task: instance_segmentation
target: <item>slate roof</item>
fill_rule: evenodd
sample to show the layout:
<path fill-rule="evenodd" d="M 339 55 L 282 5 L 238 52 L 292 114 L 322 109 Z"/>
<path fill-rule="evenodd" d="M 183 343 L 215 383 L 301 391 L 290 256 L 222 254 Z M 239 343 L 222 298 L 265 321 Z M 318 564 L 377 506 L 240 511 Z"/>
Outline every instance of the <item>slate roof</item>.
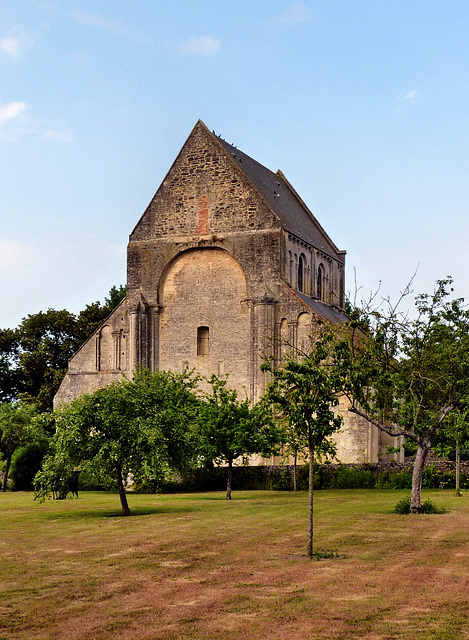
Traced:
<path fill-rule="evenodd" d="M 280 220 L 283 228 L 318 249 L 323 251 L 330 256 L 344 263 L 345 252 L 339 250 L 287 180 L 281 172 L 274 173 L 254 159 L 219 137 L 215 136 L 218 141 L 233 159 L 251 183 L 269 205 Z"/>
<path fill-rule="evenodd" d="M 330 306 L 325 303 L 297 291 L 292 292 L 299 297 L 314 313 L 334 323 L 343 323 L 349 320 L 349 319 L 345 312 L 336 307 Z"/>

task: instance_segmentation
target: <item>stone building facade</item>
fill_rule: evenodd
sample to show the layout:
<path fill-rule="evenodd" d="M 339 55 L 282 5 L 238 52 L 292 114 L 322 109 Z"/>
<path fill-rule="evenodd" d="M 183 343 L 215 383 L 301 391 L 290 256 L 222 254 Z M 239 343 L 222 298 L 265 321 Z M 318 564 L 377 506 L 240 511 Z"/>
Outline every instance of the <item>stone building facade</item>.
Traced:
<path fill-rule="evenodd" d="M 339 250 L 282 173 L 274 173 L 208 130 L 202 122 L 198 121 L 152 200 L 130 235 L 127 262 L 127 296 L 102 325 L 69 361 L 69 369 L 55 399 L 56 405 L 100 388 L 125 375 L 130 377 L 137 366 L 182 371 L 185 367 L 194 368 L 204 376 L 228 374 L 228 383 L 242 396 L 256 402 L 264 392 L 268 381 L 260 366 L 265 357 L 272 357 L 279 364 L 292 344 L 306 351 L 318 320 L 340 323 L 346 320 L 344 309 L 344 291 L 345 251 Z M 338 458 L 344 462 L 373 462 L 385 454 L 383 437 L 371 426 L 343 408 L 345 422 L 338 438 Z"/>

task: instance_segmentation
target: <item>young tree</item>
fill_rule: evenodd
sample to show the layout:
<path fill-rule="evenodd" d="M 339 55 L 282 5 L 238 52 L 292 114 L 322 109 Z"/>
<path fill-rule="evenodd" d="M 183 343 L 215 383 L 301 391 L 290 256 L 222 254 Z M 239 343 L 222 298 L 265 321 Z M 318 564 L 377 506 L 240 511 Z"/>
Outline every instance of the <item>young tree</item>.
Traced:
<path fill-rule="evenodd" d="M 39 423 L 35 422 L 36 410 L 33 405 L 24 405 L 20 403 L 4 403 L 0 405 L 0 451 L 5 462 L 1 491 L 6 491 L 12 455 L 18 447 L 28 444 L 40 444 L 44 439 L 44 435 L 42 431 L 39 427 Z"/>
<path fill-rule="evenodd" d="M 52 453 L 46 457 L 43 468 L 36 476 L 36 488 L 43 494 L 50 495 L 58 475 L 69 475 L 71 470 L 88 468 L 105 470 L 116 478 L 123 515 L 130 515 L 125 488 L 126 479 L 130 474 L 135 481 L 151 478 L 156 484 L 170 466 L 180 468 L 192 452 L 191 439 L 191 426 L 194 422 L 198 401 L 194 393 L 196 378 L 189 373 L 178 374 L 161 371 L 153 372 L 139 371 L 133 379 L 114 383 L 90 395 L 84 395 L 56 412 L 56 432 L 51 445 Z"/>
<path fill-rule="evenodd" d="M 430 449 L 448 437 L 451 413 L 455 412 L 469 393 L 469 312 L 461 299 L 450 299 L 452 279 L 448 278 L 438 282 L 432 295 L 424 294 L 417 297 L 415 302 L 417 314 L 414 320 L 402 315 L 392 306 L 385 312 L 368 313 L 365 331 L 359 317 L 351 321 L 348 333 L 336 347 L 336 362 L 346 376 L 346 390 L 352 402 L 352 411 L 364 417 L 381 430 L 392 436 L 403 436 L 416 443 L 417 449 L 413 471 L 411 502 L 411 512 L 421 513 L 421 491 L 423 471 Z"/>
<path fill-rule="evenodd" d="M 340 428 L 342 421 L 341 416 L 334 412 L 342 385 L 342 376 L 331 358 L 335 337 L 331 328 L 323 327 L 322 331 L 315 341 L 311 352 L 301 359 L 288 358 L 279 369 L 274 369 L 271 363 L 263 364 L 263 370 L 271 372 L 273 379 L 267 391 L 267 397 L 284 417 L 287 425 L 286 438 L 307 452 L 309 460 L 309 502 L 307 554 L 310 559 L 314 556 L 313 547 L 314 478 L 314 465 L 315 457 L 334 453 L 334 445 L 330 437 Z"/>
<path fill-rule="evenodd" d="M 253 454 L 268 456 L 277 450 L 280 436 L 279 431 L 274 422 L 271 409 L 264 403 L 260 402 L 252 406 L 248 400 L 240 401 L 235 390 L 229 389 L 226 381 L 212 375 L 209 381 L 211 387 L 211 393 L 206 395 L 200 406 L 198 416 L 199 451 L 201 460 L 205 462 L 213 462 L 227 464 L 227 480 L 226 499 L 231 501 L 232 487 L 232 471 L 234 459 L 242 457 L 245 462 L 247 457 Z"/>
<path fill-rule="evenodd" d="M 460 487 L 460 473 L 461 451 L 467 452 L 469 448 L 469 406 L 465 398 L 459 405 L 456 410 L 449 414 L 445 428 L 445 439 L 440 439 L 435 448 L 436 453 L 443 456 L 455 454 L 455 484 L 456 496 L 461 496 Z"/>

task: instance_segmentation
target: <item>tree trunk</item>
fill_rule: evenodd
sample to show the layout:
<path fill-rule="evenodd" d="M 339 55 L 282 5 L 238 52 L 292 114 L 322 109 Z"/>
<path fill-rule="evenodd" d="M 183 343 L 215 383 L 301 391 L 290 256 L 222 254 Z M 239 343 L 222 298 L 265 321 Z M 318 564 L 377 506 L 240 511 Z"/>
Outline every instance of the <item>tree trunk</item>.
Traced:
<path fill-rule="evenodd" d="M 412 513 L 422 513 L 421 498 L 421 493 L 423 473 L 429 450 L 429 440 L 423 440 L 418 443 L 417 453 L 415 458 L 413 470 L 412 482 L 411 503 L 410 508 Z"/>
<path fill-rule="evenodd" d="M 2 492 L 6 492 L 8 479 L 9 470 L 12 456 L 12 454 L 8 455 L 6 459 L 5 468 L 3 473 L 2 486 L 1 490 Z"/>
<path fill-rule="evenodd" d="M 456 441 L 456 463 L 455 467 L 456 485 L 456 496 L 462 495 L 460 493 L 460 452 L 459 443 L 460 442 Z"/>
<path fill-rule="evenodd" d="M 121 503 L 122 509 L 122 514 L 125 516 L 130 516 L 130 510 L 128 505 L 127 498 L 122 477 L 122 472 L 121 465 L 118 463 L 115 464 L 116 475 L 118 486 L 119 495 Z"/>
<path fill-rule="evenodd" d="M 295 451 L 294 460 L 293 479 L 293 489 L 295 493 L 297 490 L 297 454 Z"/>
<path fill-rule="evenodd" d="M 307 553 L 308 557 L 312 560 L 313 554 L 313 507 L 314 485 L 314 450 L 311 444 L 309 446 L 309 496 L 308 525 L 308 530 Z"/>
<path fill-rule="evenodd" d="M 227 482 L 226 496 L 226 500 L 231 500 L 232 482 L 232 461 L 231 457 L 228 461 Z"/>

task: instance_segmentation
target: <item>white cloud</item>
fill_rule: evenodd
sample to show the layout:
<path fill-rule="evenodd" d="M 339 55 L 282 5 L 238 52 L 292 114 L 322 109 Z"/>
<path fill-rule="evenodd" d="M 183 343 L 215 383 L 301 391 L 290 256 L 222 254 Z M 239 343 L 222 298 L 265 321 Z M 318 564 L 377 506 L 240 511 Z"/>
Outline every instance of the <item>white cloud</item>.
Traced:
<path fill-rule="evenodd" d="M 278 24 L 286 26 L 291 26 L 303 23 L 307 21 L 311 17 L 312 13 L 311 9 L 304 3 L 300 1 L 293 1 L 283 13 L 275 17 L 274 21 Z"/>
<path fill-rule="evenodd" d="M 128 32 L 125 26 L 113 20 L 94 12 L 90 12 L 74 9 L 72 12 L 72 16 L 75 21 L 80 23 L 121 34 Z"/>
<path fill-rule="evenodd" d="M 221 41 L 209 36 L 203 36 L 199 37 L 193 36 L 181 44 L 179 50 L 182 55 L 203 55 L 215 53 L 221 49 Z"/>
<path fill-rule="evenodd" d="M 397 97 L 397 101 L 402 104 L 414 105 L 418 102 L 420 98 L 420 94 L 418 90 L 414 89 L 409 91 L 404 95 L 400 95 Z"/>
<path fill-rule="evenodd" d="M 66 132 L 62 132 L 51 129 L 48 129 L 44 134 L 44 138 L 60 142 L 64 142 L 64 143 L 73 141 L 74 137 L 72 133 Z"/>
<path fill-rule="evenodd" d="M 419 99 L 419 95 L 418 91 L 414 89 L 410 91 L 404 96 L 404 100 L 409 103 L 411 104 L 415 104 L 418 100 Z"/>
<path fill-rule="evenodd" d="M 30 251 L 27 245 L 5 238 L 0 237 L 0 271 L 9 271 L 13 269 L 23 269 L 30 264 Z"/>
<path fill-rule="evenodd" d="M 17 118 L 20 114 L 26 110 L 26 103 L 22 102 L 11 102 L 6 104 L 0 105 L 0 128 L 4 125 L 10 120 Z"/>
<path fill-rule="evenodd" d="M 25 51 L 36 42 L 37 37 L 34 37 L 21 26 L 17 26 L 5 34 L 0 40 L 0 51 L 7 56 L 16 60 L 20 58 Z"/>

